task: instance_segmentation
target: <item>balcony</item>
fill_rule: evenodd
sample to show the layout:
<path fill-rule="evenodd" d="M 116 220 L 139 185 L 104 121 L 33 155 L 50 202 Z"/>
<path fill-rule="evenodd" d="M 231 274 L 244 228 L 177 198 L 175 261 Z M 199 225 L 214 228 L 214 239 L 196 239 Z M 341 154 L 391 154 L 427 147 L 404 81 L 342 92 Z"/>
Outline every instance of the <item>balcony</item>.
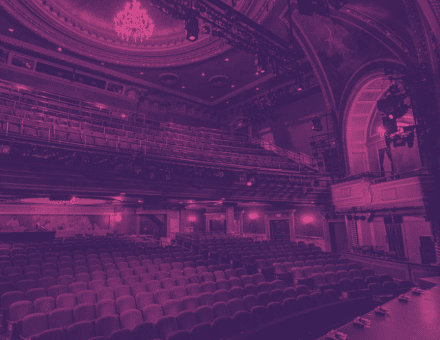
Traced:
<path fill-rule="evenodd" d="M 370 173 L 358 175 L 356 179 L 350 179 L 331 186 L 332 198 L 337 211 L 344 212 L 354 207 L 364 210 L 369 210 L 413 208 L 416 210 L 424 210 L 426 203 L 434 199 L 433 182 L 433 178 L 428 169 L 419 169 L 408 172 L 384 177 L 375 177 Z"/>

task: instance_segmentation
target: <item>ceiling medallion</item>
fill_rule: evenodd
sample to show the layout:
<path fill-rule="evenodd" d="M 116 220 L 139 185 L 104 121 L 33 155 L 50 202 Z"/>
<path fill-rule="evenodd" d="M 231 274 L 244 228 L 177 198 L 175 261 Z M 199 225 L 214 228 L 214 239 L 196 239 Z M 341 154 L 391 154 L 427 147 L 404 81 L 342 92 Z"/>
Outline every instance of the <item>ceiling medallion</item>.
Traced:
<path fill-rule="evenodd" d="M 130 37 L 133 37 L 135 42 L 138 40 L 142 41 L 147 39 L 153 34 L 154 25 L 151 19 L 149 18 L 145 9 L 141 9 L 138 0 L 132 0 L 132 3 L 126 3 L 124 10 L 120 11 L 114 20 L 115 26 L 116 31 L 119 36 L 128 41 Z"/>
<path fill-rule="evenodd" d="M 209 82 L 214 86 L 218 87 L 225 86 L 229 81 L 229 77 L 228 77 L 224 75 L 215 75 L 209 79 Z"/>
<path fill-rule="evenodd" d="M 163 83 L 167 85 L 171 85 L 176 84 L 179 80 L 179 76 L 175 74 L 171 73 L 164 73 L 160 75 L 159 76 L 159 80 Z"/>

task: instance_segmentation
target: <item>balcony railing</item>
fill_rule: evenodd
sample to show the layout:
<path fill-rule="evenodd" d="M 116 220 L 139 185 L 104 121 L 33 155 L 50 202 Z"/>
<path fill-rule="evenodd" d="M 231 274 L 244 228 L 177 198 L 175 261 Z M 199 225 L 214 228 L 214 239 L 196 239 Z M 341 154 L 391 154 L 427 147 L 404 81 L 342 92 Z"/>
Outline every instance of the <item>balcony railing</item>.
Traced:
<path fill-rule="evenodd" d="M 274 152 L 280 156 L 285 157 L 301 165 L 311 168 L 315 170 L 320 170 L 313 162 L 311 157 L 303 153 L 295 152 L 281 148 L 270 141 L 268 141 L 258 138 L 253 138 L 253 142 L 262 146 L 266 150 Z"/>

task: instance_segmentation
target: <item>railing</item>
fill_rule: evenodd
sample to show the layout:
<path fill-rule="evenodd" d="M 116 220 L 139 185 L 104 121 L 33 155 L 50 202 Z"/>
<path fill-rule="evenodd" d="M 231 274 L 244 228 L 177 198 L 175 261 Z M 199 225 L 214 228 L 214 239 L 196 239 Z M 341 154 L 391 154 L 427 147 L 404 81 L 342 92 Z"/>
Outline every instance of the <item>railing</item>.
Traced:
<path fill-rule="evenodd" d="M 396 174 L 394 174 L 390 171 L 386 171 L 380 172 L 382 171 L 365 172 L 343 178 L 337 183 L 341 183 L 364 178 L 369 178 L 373 184 L 379 183 L 387 181 L 395 180 L 412 177 L 426 175 L 430 175 L 431 171 L 426 168 L 421 168 L 413 170 Z M 382 175 L 385 174 L 385 176 Z"/>
<path fill-rule="evenodd" d="M 271 141 L 267 141 L 259 138 L 253 138 L 253 142 L 260 145 L 265 149 L 273 152 L 281 156 L 288 158 L 293 161 L 297 163 L 314 169 L 319 171 L 319 169 L 313 162 L 311 157 L 303 153 L 295 152 L 281 148 L 277 146 L 273 143 Z"/>
<path fill-rule="evenodd" d="M 90 124 L 62 119 L 65 125 L 57 125 L 58 119 L 40 114 L 37 118 L 49 118 L 45 121 L 24 118 L 38 116 L 24 111 L 20 114 L 25 117 L 16 117 L 14 108 L 0 105 L 0 110 L 3 114 L 0 118 L 0 124 L 2 124 L 2 133 L 9 135 L 23 135 L 29 138 L 60 143 L 69 143 L 87 147 L 110 148 L 119 152 L 141 152 L 145 155 L 148 153 L 160 156 L 195 160 L 225 165 L 258 166 L 273 169 L 297 170 L 294 164 L 275 159 L 271 156 L 260 156 L 253 154 L 253 160 L 246 158 L 247 154 L 221 151 L 219 146 L 216 150 L 207 150 L 203 145 L 195 144 L 198 148 L 188 147 L 180 144 L 175 140 L 139 133 L 134 133 L 109 127 L 94 127 Z M 257 164 L 249 164 L 250 161 Z"/>

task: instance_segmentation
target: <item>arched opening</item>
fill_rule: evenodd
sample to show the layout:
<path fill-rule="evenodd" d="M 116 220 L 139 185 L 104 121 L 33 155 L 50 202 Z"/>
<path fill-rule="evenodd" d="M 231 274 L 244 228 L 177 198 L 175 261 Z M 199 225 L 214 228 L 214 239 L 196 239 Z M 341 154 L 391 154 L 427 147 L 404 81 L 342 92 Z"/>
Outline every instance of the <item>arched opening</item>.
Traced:
<path fill-rule="evenodd" d="M 416 136 L 413 147 L 406 146 L 387 145 L 383 134 L 381 114 L 377 109 L 377 101 L 386 96 L 390 83 L 382 68 L 369 73 L 354 86 L 347 102 L 344 116 L 343 131 L 343 139 L 347 160 L 347 172 L 350 176 L 369 172 L 378 177 L 385 177 L 421 168 L 420 156 Z M 414 125 L 414 120 L 411 109 L 397 122 L 398 127 Z"/>

